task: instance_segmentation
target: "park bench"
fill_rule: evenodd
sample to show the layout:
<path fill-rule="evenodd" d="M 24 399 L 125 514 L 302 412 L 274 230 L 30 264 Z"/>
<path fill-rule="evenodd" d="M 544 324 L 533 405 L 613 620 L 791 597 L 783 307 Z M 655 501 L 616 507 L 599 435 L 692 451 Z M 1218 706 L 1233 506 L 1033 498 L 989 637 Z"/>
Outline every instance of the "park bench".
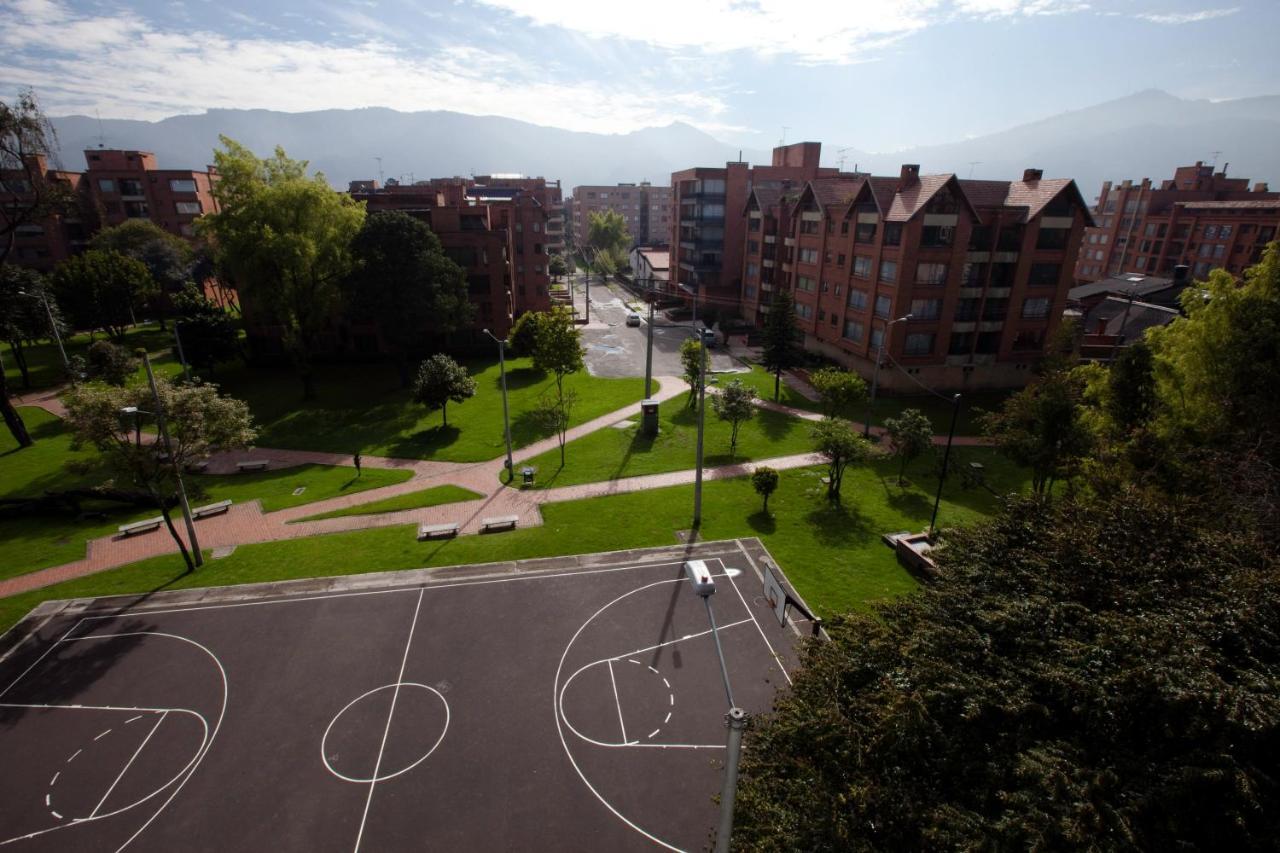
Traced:
<path fill-rule="evenodd" d="M 196 508 L 192 510 L 192 518 L 197 519 L 228 512 L 233 500 L 228 499 Z"/>
<path fill-rule="evenodd" d="M 519 518 L 516 514 L 506 516 L 496 516 L 484 518 L 481 523 L 480 528 L 481 532 L 491 532 L 501 530 L 512 530 L 516 528 Z"/>
<path fill-rule="evenodd" d="M 129 536 L 158 529 L 163 522 L 163 517 L 154 517 L 147 519 L 141 520 L 127 524 L 121 525 L 117 528 L 121 536 Z"/>
<path fill-rule="evenodd" d="M 196 474 L 202 473 L 206 471 L 209 465 L 208 460 L 200 460 L 189 463 L 185 466 L 185 471 L 189 473 Z"/>
<path fill-rule="evenodd" d="M 242 472 L 257 471 L 266 470 L 269 464 L 269 460 L 248 460 L 236 463 L 237 469 Z"/>
<path fill-rule="evenodd" d="M 420 525 L 418 529 L 417 540 L 422 541 L 444 538 L 450 538 L 459 534 L 459 523 L 424 524 Z"/>

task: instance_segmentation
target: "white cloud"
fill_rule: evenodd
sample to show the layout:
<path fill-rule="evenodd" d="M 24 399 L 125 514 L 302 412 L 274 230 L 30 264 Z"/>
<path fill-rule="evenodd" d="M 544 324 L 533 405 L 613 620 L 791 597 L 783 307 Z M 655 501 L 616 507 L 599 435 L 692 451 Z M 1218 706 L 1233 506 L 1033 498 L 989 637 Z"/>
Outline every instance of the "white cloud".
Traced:
<path fill-rule="evenodd" d="M 29 1 L 0 11 L 0 89 L 32 85 L 51 114 L 100 111 L 104 117 L 154 119 L 213 108 L 274 109 L 288 111 L 384 106 L 407 111 L 435 109 L 502 116 L 575 130 L 618 133 L 680 120 L 714 128 L 727 108 L 719 96 L 700 87 L 688 91 L 665 89 L 649 83 L 625 87 L 581 79 L 560 84 L 513 54 L 459 45 L 418 54 L 373 37 L 351 44 L 255 37 L 242 38 L 213 32 L 160 30 L 144 19 L 122 14 L 90 17 L 73 13 L 59 3 Z"/>
<path fill-rule="evenodd" d="M 1233 7 L 1229 8 L 1217 8 L 1181 13 L 1140 13 L 1133 16 L 1139 19 L 1159 24 L 1176 25 L 1199 22 L 1232 15 L 1240 11 L 1240 7 Z"/>

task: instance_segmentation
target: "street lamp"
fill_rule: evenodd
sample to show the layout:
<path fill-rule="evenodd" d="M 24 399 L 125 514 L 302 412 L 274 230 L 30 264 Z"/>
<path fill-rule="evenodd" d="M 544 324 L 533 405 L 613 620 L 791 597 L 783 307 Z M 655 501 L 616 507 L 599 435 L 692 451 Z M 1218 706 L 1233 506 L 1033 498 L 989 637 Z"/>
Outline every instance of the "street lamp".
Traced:
<path fill-rule="evenodd" d="M 120 410 L 121 414 L 128 415 L 133 415 L 135 426 L 135 447 L 141 448 L 140 428 L 141 424 L 141 415 L 145 413 L 144 411 L 135 406 L 127 406 Z"/>
<path fill-rule="evenodd" d="M 878 375 L 881 363 L 883 359 L 886 340 L 890 333 L 890 328 L 895 324 L 912 319 L 913 315 L 909 313 L 894 320 L 885 322 L 873 371 L 873 383 L 869 397 L 866 420 L 864 426 L 864 437 L 869 437 L 873 410 L 878 386 Z"/>
<path fill-rule="evenodd" d="M 652 373 L 652 366 L 654 325 L 655 295 L 651 277 L 648 281 L 648 319 L 645 376 L 645 399 L 651 399 Z"/>
<path fill-rule="evenodd" d="M 59 349 L 66 373 L 74 385 L 75 378 L 72 374 L 70 363 L 64 347 L 63 342 L 46 296 L 43 291 L 38 294 L 34 294 L 20 290 L 17 295 L 40 300 L 45 308 L 53 335 Z"/>
<path fill-rule="evenodd" d="M 699 388 L 698 411 L 699 416 L 697 433 L 695 475 L 694 506 L 692 526 L 696 532 L 700 526 L 701 520 L 703 474 L 703 459 L 705 420 L 706 359 L 706 336 L 697 325 L 698 298 L 700 291 L 700 284 L 694 293 L 692 325 L 699 338 L 699 363 L 698 382 Z"/>
<path fill-rule="evenodd" d="M 482 331 L 498 345 L 500 360 L 500 369 L 504 422 L 504 433 L 506 449 L 506 460 L 505 464 L 508 474 L 508 483 L 514 475 L 513 466 L 511 437 L 505 369 L 505 340 L 496 338 L 487 328 Z"/>
<path fill-rule="evenodd" d="M 179 322 L 176 318 L 173 322 L 173 328 L 175 340 L 180 361 L 183 369 L 185 381 L 191 383 L 191 376 L 189 366 L 186 359 L 179 331 Z"/>
<path fill-rule="evenodd" d="M 929 537 L 933 538 L 943 485 L 947 474 L 950 454 L 960 406 L 961 394 L 955 393 L 952 399 L 953 408 L 945 451 L 938 483 L 929 529 Z"/>

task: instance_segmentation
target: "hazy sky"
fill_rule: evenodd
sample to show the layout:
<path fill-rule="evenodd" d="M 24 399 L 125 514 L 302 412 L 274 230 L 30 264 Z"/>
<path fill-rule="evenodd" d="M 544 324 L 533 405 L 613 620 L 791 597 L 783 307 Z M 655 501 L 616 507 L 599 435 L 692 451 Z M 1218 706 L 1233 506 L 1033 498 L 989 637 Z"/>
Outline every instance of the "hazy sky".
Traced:
<path fill-rule="evenodd" d="M 818 140 L 875 151 L 956 140 L 1154 87 L 1185 97 L 1220 99 L 1280 93 L 1280 3 L 1275 0 L 885 0 L 368 0 L 344 3 L 321 0 L 149 0 L 130 3 L 0 0 L 0 90 L 8 98 L 21 86 L 34 86 L 48 113 L 151 119 L 214 108 L 264 108 L 291 111 L 369 106 L 495 114 L 578 130 L 618 132 L 683 120 L 738 145 L 765 149 L 781 138 Z"/>

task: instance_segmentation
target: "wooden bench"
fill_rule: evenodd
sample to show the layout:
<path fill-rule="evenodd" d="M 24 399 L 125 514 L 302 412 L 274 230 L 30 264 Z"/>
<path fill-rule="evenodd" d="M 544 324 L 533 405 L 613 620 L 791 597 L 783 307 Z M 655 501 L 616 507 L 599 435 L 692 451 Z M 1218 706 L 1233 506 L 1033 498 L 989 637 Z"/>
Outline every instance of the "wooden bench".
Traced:
<path fill-rule="evenodd" d="M 417 541 L 422 541 L 445 538 L 450 538 L 458 535 L 459 531 L 459 523 L 424 524 L 419 525 L 417 536 Z"/>
<path fill-rule="evenodd" d="M 516 514 L 506 516 L 497 516 L 484 518 L 481 523 L 480 528 L 481 532 L 491 532 L 501 530 L 512 530 L 516 528 L 518 523 L 519 518 Z"/>
<path fill-rule="evenodd" d="M 206 460 L 200 460 L 187 464 L 184 470 L 188 473 L 197 474 L 205 472 L 209 466 L 209 462 Z"/>
<path fill-rule="evenodd" d="M 240 472 L 259 471 L 266 470 L 269 464 L 269 460 L 248 460 L 236 463 L 236 467 Z"/>
<path fill-rule="evenodd" d="M 224 513 L 228 512 L 233 501 L 228 499 L 193 509 L 192 514 L 193 519 L 197 519 Z"/>
<path fill-rule="evenodd" d="M 155 517 L 118 526 L 118 533 L 123 536 L 129 536 L 158 529 L 163 523 L 163 517 Z"/>

